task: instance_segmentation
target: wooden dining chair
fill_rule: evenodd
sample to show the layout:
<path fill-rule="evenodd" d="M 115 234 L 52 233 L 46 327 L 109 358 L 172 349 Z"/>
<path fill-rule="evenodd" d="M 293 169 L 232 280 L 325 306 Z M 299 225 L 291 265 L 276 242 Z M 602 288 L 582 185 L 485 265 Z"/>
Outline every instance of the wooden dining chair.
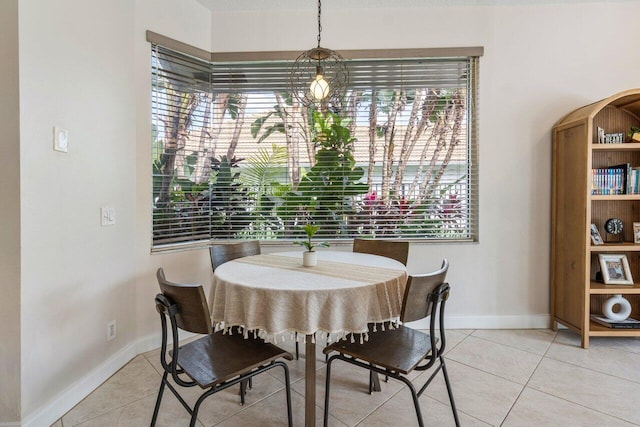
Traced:
<path fill-rule="evenodd" d="M 259 241 L 255 240 L 250 241 L 244 241 L 236 243 L 215 244 L 210 247 L 210 255 L 213 272 L 218 267 L 226 262 L 239 258 L 249 256 L 261 254 L 261 249 Z M 296 339 L 295 348 L 295 357 L 297 361 L 299 358 L 299 345 Z"/>
<path fill-rule="evenodd" d="M 415 321 L 430 316 L 429 333 L 409 328 L 402 325 L 368 334 L 368 339 L 361 344 L 358 336 L 353 340 L 349 337 L 329 345 L 323 350 L 325 354 L 338 352 L 327 361 L 324 415 L 324 426 L 327 426 L 329 410 L 331 369 L 333 361 L 338 360 L 399 380 L 407 385 L 411 393 L 419 425 L 424 426 L 423 420 L 418 399 L 432 381 L 438 372 L 442 370 L 456 426 L 460 425 L 443 354 L 445 349 L 444 311 L 450 290 L 449 284 L 444 282 L 449 265 L 445 258 L 440 269 L 428 274 L 409 276 L 404 295 L 400 319 L 403 323 Z M 414 370 L 426 370 L 437 364 L 436 368 L 427 380 L 418 391 L 406 376 Z M 371 394 L 371 381 L 368 389 Z"/>
<path fill-rule="evenodd" d="M 276 367 L 284 368 L 288 418 L 288 425 L 292 427 L 292 412 L 289 369 L 281 359 L 292 360 L 293 356 L 285 350 L 250 335 L 247 339 L 240 333 L 213 332 L 207 303 L 202 286 L 173 283 L 166 280 L 163 269 L 159 268 L 156 275 L 161 291 L 155 298 L 156 309 L 160 313 L 162 332 L 162 340 L 160 356 L 161 364 L 164 370 L 150 426 L 155 427 L 165 386 L 171 391 L 191 415 L 190 427 L 195 426 L 200 405 L 207 397 Z M 186 387 L 199 386 L 204 391 L 191 409 L 177 389 L 169 380 L 169 375 L 177 386 Z M 205 334 L 205 336 L 189 343 L 180 345 L 178 335 L 178 329 L 197 334 Z M 172 348 L 167 355 L 169 340 L 171 340 Z M 169 319 L 170 329 L 166 326 Z"/>
<path fill-rule="evenodd" d="M 405 265 L 407 264 L 409 246 L 409 242 L 405 241 L 387 240 L 371 239 L 355 238 L 353 242 L 353 252 L 364 253 L 387 257 L 398 261 Z"/>
<path fill-rule="evenodd" d="M 244 241 L 235 243 L 213 244 L 210 248 L 210 256 L 213 272 L 218 267 L 224 263 L 238 258 L 260 254 L 261 252 L 260 242 L 256 239 L 251 241 Z"/>

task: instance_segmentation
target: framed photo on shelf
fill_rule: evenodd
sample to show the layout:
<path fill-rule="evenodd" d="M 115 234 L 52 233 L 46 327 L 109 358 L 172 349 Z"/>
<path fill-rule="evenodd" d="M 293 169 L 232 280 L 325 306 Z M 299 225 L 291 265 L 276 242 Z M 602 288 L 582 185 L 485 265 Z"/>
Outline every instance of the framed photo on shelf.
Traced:
<path fill-rule="evenodd" d="M 633 227 L 634 243 L 636 244 L 640 244 L 640 222 L 633 222 Z"/>
<path fill-rule="evenodd" d="M 605 284 L 611 284 L 632 285 L 634 284 L 626 255 L 622 254 L 599 254 L 598 256 L 603 279 Z"/>
<path fill-rule="evenodd" d="M 603 244 L 603 240 L 600 234 L 599 233 L 597 226 L 595 224 L 591 224 L 590 229 L 591 239 L 593 244 L 595 245 L 599 245 Z M 634 234 L 635 232 L 635 225 L 636 223 L 634 223 Z M 638 223 L 640 227 L 640 223 Z"/>

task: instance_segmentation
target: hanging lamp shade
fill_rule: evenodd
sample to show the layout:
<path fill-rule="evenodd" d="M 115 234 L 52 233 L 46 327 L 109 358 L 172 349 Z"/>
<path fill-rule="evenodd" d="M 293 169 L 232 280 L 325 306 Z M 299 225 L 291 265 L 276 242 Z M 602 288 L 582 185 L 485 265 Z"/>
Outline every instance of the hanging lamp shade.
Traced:
<path fill-rule="evenodd" d="M 320 46 L 321 36 L 321 1 L 318 0 L 318 46 L 300 54 L 292 66 L 290 77 L 292 94 L 301 104 L 307 107 L 317 104 L 322 109 L 330 109 L 334 111 L 341 111 L 349 79 L 349 73 L 344 58 L 337 52 Z"/>

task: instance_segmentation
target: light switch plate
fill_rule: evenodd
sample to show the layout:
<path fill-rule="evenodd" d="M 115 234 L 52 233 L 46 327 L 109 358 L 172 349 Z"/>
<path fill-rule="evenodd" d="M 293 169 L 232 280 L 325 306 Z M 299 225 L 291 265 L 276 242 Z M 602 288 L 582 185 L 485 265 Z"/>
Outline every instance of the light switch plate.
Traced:
<path fill-rule="evenodd" d="M 101 224 L 102 226 L 106 226 L 115 225 L 115 207 L 106 206 L 101 208 L 100 212 L 101 218 Z"/>
<path fill-rule="evenodd" d="M 69 137 L 67 129 L 64 129 L 54 125 L 54 150 L 62 152 L 68 152 L 68 144 L 69 142 L 68 137 Z"/>

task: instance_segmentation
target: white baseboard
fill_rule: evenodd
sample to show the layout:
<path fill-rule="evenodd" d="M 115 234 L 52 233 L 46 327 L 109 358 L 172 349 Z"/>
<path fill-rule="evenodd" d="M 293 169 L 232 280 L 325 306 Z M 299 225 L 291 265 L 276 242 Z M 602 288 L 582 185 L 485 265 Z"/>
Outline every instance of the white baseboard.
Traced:
<path fill-rule="evenodd" d="M 510 315 L 502 316 L 498 315 L 494 316 L 445 316 L 445 329 L 545 329 L 550 328 L 551 322 L 550 314 L 542 314 L 540 315 Z M 428 329 L 429 325 L 427 318 L 419 321 L 409 323 L 408 326 L 418 329 Z"/>
<path fill-rule="evenodd" d="M 59 395 L 47 404 L 23 419 L 22 424 L 0 424 L 0 427 L 36 427 L 49 426 L 59 419 L 103 383 L 111 376 L 138 355 L 159 348 L 161 341 L 161 333 L 156 333 L 145 336 L 130 344 L 115 354 L 94 370 L 66 389 L 61 391 Z M 181 334 L 179 339 L 185 339 L 195 334 Z"/>
<path fill-rule="evenodd" d="M 151 334 L 139 339 L 136 344 L 137 354 L 142 354 L 152 350 L 157 349 L 161 346 L 161 333 Z M 199 334 L 190 333 L 179 330 L 179 339 L 182 343 L 183 340 L 193 337 Z"/>
<path fill-rule="evenodd" d="M 94 370 L 66 389 L 61 391 L 57 397 L 42 407 L 25 417 L 22 423 L 0 423 L 0 427 L 35 427 L 50 426 L 136 356 L 159 347 L 160 343 L 160 333 L 145 336 L 130 344 L 115 354 Z M 550 315 L 473 316 L 446 316 L 446 329 L 544 329 L 550 327 Z M 420 329 L 428 328 L 427 320 L 409 323 L 409 326 Z M 194 334 L 185 334 L 181 339 L 187 338 Z"/>
<path fill-rule="evenodd" d="M 20 425 L 24 427 L 35 427 L 50 426 L 87 396 L 111 376 L 125 365 L 137 355 L 138 342 L 135 342 L 125 347 L 108 359 L 101 365 L 86 375 L 66 389 L 61 391 L 58 396 L 40 408 L 25 417 Z"/>
<path fill-rule="evenodd" d="M 137 354 L 142 354 L 160 347 L 161 345 L 161 333 L 151 334 L 141 338 L 136 342 L 136 348 Z"/>
<path fill-rule="evenodd" d="M 539 315 L 507 315 L 485 316 L 452 316 L 445 319 L 447 329 L 546 329 L 551 327 L 551 318 L 549 314 L 541 314 Z"/>

